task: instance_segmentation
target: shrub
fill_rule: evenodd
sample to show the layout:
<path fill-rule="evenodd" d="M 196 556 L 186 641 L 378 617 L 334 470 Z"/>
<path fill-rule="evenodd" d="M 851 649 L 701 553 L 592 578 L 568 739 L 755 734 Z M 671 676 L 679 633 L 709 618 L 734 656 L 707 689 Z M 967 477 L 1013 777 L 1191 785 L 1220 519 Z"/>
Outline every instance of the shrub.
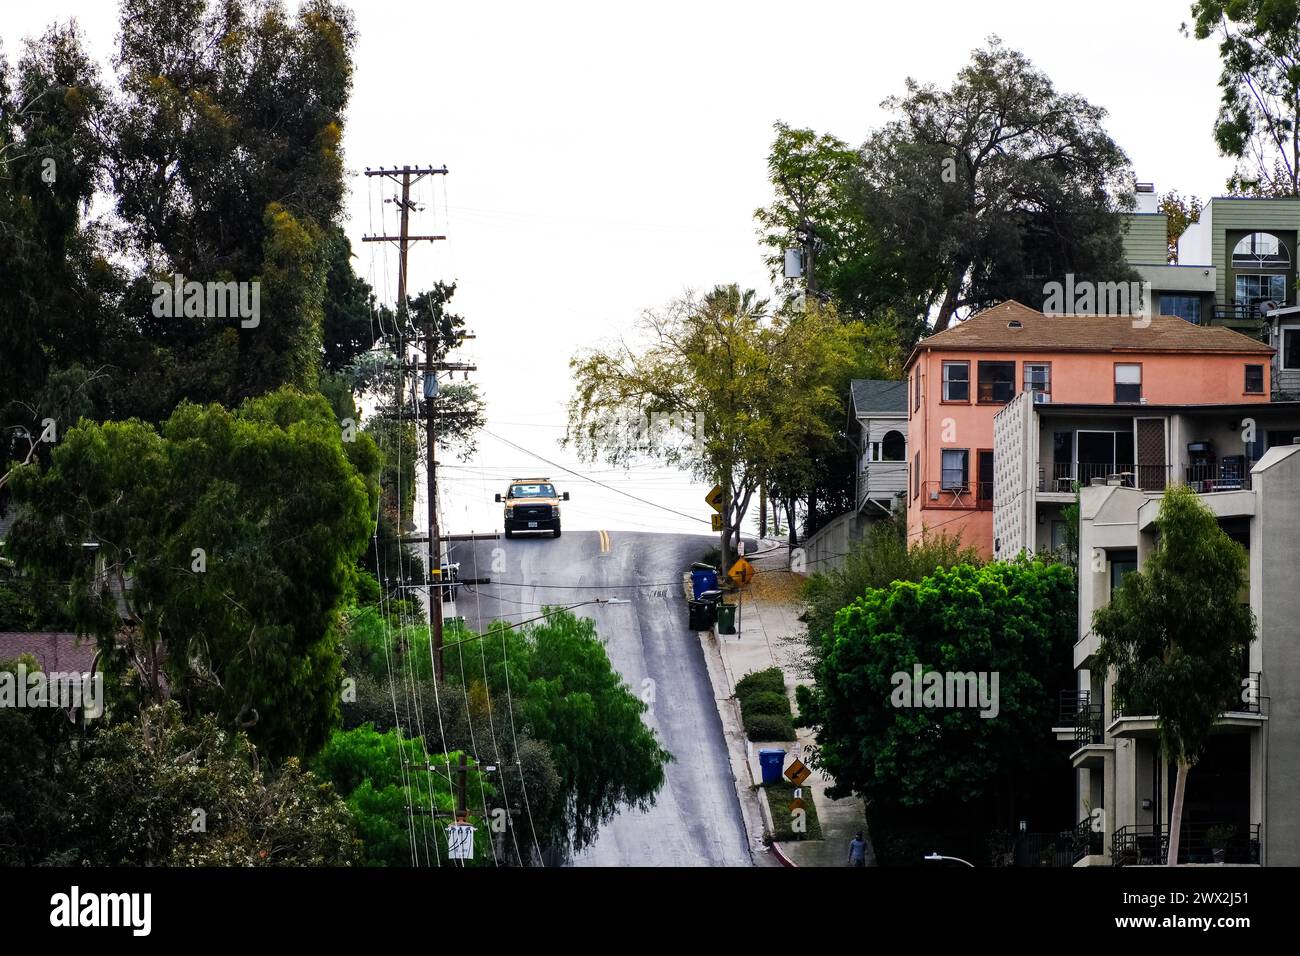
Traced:
<path fill-rule="evenodd" d="M 753 693 L 742 699 L 741 703 L 743 711 L 746 715 L 768 715 L 791 718 L 791 711 L 789 701 L 785 694 L 766 691 L 760 691 Z"/>
<path fill-rule="evenodd" d="M 790 718 L 766 714 L 744 714 L 742 705 L 742 716 L 744 728 L 748 738 L 753 741 L 789 741 L 795 739 L 794 727 Z"/>
<path fill-rule="evenodd" d="M 780 669 L 776 667 L 772 667 L 765 670 L 749 673 L 736 683 L 736 696 L 743 700 L 751 694 L 757 692 L 785 693 L 785 684 L 784 677 Z"/>

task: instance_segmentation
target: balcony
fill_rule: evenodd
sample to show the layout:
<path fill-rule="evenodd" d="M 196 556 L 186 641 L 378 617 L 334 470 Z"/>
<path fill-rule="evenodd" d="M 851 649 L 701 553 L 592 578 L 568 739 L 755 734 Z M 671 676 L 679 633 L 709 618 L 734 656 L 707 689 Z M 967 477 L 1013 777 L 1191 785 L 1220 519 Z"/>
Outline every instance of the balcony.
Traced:
<path fill-rule="evenodd" d="M 1230 327 L 1260 341 L 1267 341 L 1267 321 L 1257 306 L 1234 303 L 1215 303 L 1214 308 L 1214 324 Z"/>
<path fill-rule="evenodd" d="M 959 483 L 947 481 L 929 481 L 922 483 L 922 507 L 928 509 L 978 511 L 991 511 L 993 507 L 993 482 L 969 482 Z"/>
<path fill-rule="evenodd" d="M 1239 685 L 1224 703 L 1222 714 L 1215 724 L 1216 732 L 1247 733 L 1258 731 L 1267 719 L 1260 704 L 1266 699 L 1261 693 L 1262 681 L 1261 671 L 1243 672 Z M 1111 691 L 1111 723 L 1107 731 L 1112 738 L 1154 737 L 1159 732 L 1159 717 L 1154 706 L 1141 701 L 1128 702 L 1117 684 Z"/>
<path fill-rule="evenodd" d="M 1238 713 L 1259 714 L 1261 710 L 1261 699 L 1262 673 L 1258 671 L 1250 671 L 1243 674 L 1240 683 L 1240 690 L 1224 703 L 1224 714 Z M 1155 713 L 1155 708 L 1139 702 L 1130 707 L 1117 684 L 1112 690 L 1112 720 L 1118 720 L 1122 718 Z"/>
<path fill-rule="evenodd" d="M 1209 838 L 1213 829 L 1222 828 L 1224 824 L 1207 822 L 1185 823 L 1181 827 L 1180 845 L 1177 863 L 1183 864 L 1202 864 L 1219 863 L 1243 865 L 1260 865 L 1261 824 L 1253 824 L 1245 828 L 1232 827 L 1233 837 L 1222 841 L 1224 846 L 1212 846 Z M 1111 837 L 1111 861 L 1114 866 L 1163 865 L 1167 863 L 1169 835 L 1168 827 L 1152 824 L 1136 824 L 1119 828 Z"/>
<path fill-rule="evenodd" d="M 1051 478 L 1049 482 L 1041 472 L 1039 492 L 1072 493 L 1076 484 L 1081 487 L 1089 485 L 1096 479 L 1130 488 L 1136 488 L 1147 491 L 1163 491 L 1169 484 L 1171 468 L 1165 465 L 1128 464 L 1081 462 L 1053 462 L 1050 467 Z"/>
<path fill-rule="evenodd" d="M 1247 462 L 1244 456 L 1229 456 L 1214 464 L 1194 465 L 1186 468 L 1184 480 L 1187 486 L 1198 493 L 1206 493 L 1226 491 L 1250 490 L 1252 486 L 1250 468 L 1253 463 Z"/>
<path fill-rule="evenodd" d="M 1087 690 L 1068 689 L 1059 691 L 1058 714 L 1057 726 L 1073 726 L 1077 715 L 1081 709 L 1085 708 L 1090 704 L 1091 692 Z"/>

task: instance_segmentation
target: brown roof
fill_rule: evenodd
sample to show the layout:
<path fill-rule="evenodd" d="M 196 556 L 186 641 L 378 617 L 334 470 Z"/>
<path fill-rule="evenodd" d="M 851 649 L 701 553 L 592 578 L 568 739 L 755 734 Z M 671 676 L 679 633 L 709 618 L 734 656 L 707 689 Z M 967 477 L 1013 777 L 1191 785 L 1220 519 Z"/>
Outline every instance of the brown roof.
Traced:
<path fill-rule="evenodd" d="M 0 632 L 0 661 L 13 660 L 24 654 L 30 654 L 39 661 L 43 670 L 48 673 L 53 671 L 88 673 L 94 660 L 97 648 L 93 639 L 80 640 L 75 634 L 62 632 Z"/>
<path fill-rule="evenodd" d="M 1274 351 L 1270 346 L 1227 327 L 1195 325 L 1181 318 L 1161 315 L 1153 316 L 1148 327 L 1135 327 L 1133 317 L 1126 315 L 1046 315 L 1010 299 L 919 341 L 908 360 L 909 368 L 922 348 L 962 351 L 1069 351 L 1208 352 L 1269 355 Z M 1019 320 L 1020 328 L 1008 327 L 1011 320 Z"/>

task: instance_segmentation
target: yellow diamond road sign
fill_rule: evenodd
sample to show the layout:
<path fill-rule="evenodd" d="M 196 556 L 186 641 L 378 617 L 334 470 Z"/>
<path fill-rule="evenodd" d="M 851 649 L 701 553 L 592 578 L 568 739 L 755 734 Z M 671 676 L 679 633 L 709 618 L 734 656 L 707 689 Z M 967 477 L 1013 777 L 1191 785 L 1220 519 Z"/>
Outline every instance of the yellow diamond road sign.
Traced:
<path fill-rule="evenodd" d="M 789 779 L 797 786 L 802 785 L 812 773 L 797 757 L 783 773 Z"/>
<path fill-rule="evenodd" d="M 712 507 L 715 512 L 722 513 L 724 502 L 724 493 L 721 485 L 715 485 L 711 491 L 706 496 L 706 502 Z"/>
<path fill-rule="evenodd" d="M 742 557 L 733 564 L 728 572 L 728 576 L 738 587 L 746 587 L 754 575 L 755 570 L 749 562 Z"/>

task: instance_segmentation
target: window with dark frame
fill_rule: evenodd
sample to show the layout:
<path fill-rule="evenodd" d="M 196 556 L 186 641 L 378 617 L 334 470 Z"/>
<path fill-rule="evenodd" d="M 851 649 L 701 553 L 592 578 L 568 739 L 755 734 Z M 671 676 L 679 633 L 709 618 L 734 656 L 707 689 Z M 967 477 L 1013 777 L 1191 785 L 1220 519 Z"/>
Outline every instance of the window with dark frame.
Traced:
<path fill-rule="evenodd" d="M 1015 361 L 979 361 L 978 366 L 978 401 L 982 403 L 1007 403 L 1015 396 Z"/>
<path fill-rule="evenodd" d="M 919 467 L 920 452 L 915 452 L 912 469 L 912 479 L 913 499 L 919 497 L 920 491 L 920 465 Z"/>
<path fill-rule="evenodd" d="M 1117 363 L 1114 367 L 1114 383 L 1115 395 L 1114 402 L 1119 403 L 1139 403 L 1142 396 L 1142 368 L 1140 364 L 1121 364 Z"/>
<path fill-rule="evenodd" d="M 969 402 L 970 393 L 969 386 L 969 361 L 952 361 L 943 363 L 943 390 L 942 399 L 946 402 Z"/>
<path fill-rule="evenodd" d="M 1300 369 L 1300 328 L 1283 328 L 1282 366 L 1285 370 Z"/>
<path fill-rule="evenodd" d="M 1261 364 L 1247 364 L 1245 367 L 1245 392 L 1251 394 L 1262 394 L 1264 391 L 1264 366 Z"/>
<path fill-rule="evenodd" d="M 1137 570 L 1137 558 L 1134 552 L 1119 553 L 1111 559 L 1110 597 L 1113 602 L 1116 592 L 1120 590 L 1127 575 Z"/>

